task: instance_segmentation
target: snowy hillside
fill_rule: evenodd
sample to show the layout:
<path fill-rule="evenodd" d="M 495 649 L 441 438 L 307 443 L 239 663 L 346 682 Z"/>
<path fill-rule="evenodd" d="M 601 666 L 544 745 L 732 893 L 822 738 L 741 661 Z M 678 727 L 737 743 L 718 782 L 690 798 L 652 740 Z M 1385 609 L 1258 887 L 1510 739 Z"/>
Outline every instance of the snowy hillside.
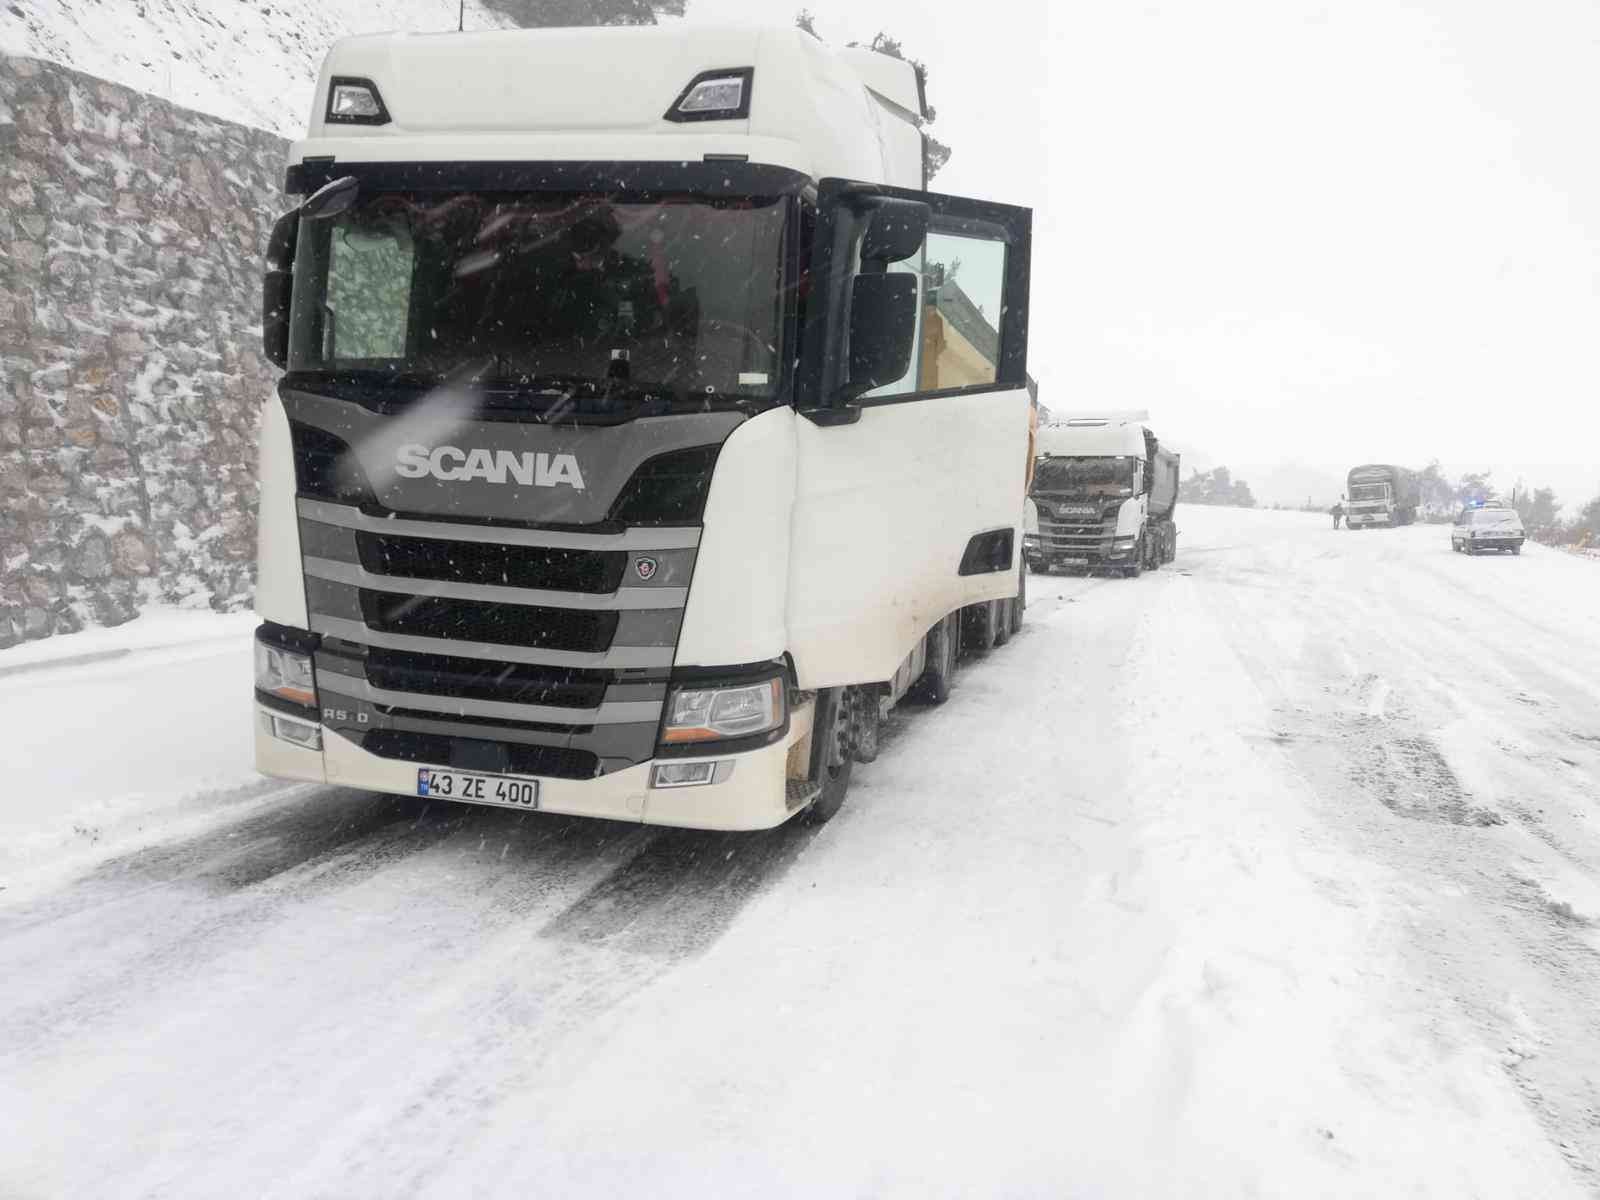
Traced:
<path fill-rule="evenodd" d="M 336 39 L 354 34 L 401 29 L 423 32 L 454 29 L 457 18 L 457 0 L 102 0 L 9 0 L 0 7 L 0 52 L 52 61 L 199 111 L 288 136 L 299 136 L 306 126 L 316 74 L 326 49 Z M 484 9 L 479 0 L 466 0 L 467 28 L 502 28 L 505 19 Z"/>

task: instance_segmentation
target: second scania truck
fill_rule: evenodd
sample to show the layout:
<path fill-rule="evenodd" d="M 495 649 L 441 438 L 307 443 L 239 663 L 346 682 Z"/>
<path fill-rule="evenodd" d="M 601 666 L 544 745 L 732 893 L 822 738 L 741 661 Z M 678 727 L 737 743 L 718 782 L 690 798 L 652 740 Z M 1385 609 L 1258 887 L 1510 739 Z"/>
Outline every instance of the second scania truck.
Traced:
<path fill-rule="evenodd" d="M 1174 514 L 1179 484 L 1180 456 L 1164 447 L 1147 425 L 1148 413 L 1134 412 L 1064 414 L 1037 432 L 1036 465 L 1030 487 L 1024 553 L 1031 568 L 1044 571 L 1057 567 L 1108 569 L 1135 576 L 1174 560 L 1178 540 Z"/>
<path fill-rule="evenodd" d="M 267 774 L 407 794 L 678 826 L 750 830 L 839 809 L 855 763 L 873 757 L 880 714 L 915 688 L 936 702 L 948 692 L 965 626 L 990 645 L 1021 620 L 1020 544 L 1029 407 L 1026 371 L 1031 214 L 1025 209 L 925 190 L 920 84 L 909 64 L 863 50 L 834 50 L 802 31 L 669 27 L 358 37 L 336 44 L 320 73 L 309 137 L 291 147 L 286 189 L 302 199 L 271 236 L 264 296 L 264 350 L 286 373 L 262 411 L 256 762 Z"/>

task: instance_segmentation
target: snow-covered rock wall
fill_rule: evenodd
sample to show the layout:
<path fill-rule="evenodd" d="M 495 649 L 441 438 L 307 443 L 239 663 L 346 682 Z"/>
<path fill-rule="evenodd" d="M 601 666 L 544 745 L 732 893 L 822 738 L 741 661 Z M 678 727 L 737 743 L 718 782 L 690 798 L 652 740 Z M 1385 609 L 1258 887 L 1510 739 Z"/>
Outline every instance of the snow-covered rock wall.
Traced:
<path fill-rule="evenodd" d="M 272 221 L 280 210 L 285 142 L 276 136 L 191 111 L 50 63 L 0 55 L 0 645 L 130 618 L 149 600 L 231 610 L 249 604 L 253 578 L 256 410 L 275 378 L 259 351 L 261 257 Z"/>
<path fill-rule="evenodd" d="M 393 31 L 442 32 L 456 29 L 459 15 L 471 31 L 501 28 L 512 22 L 472 0 L 375 0 L 0 0 L 0 54 L 46 60 L 127 86 L 184 107 L 288 136 L 303 136 L 323 55 L 336 40 L 352 35 Z"/>

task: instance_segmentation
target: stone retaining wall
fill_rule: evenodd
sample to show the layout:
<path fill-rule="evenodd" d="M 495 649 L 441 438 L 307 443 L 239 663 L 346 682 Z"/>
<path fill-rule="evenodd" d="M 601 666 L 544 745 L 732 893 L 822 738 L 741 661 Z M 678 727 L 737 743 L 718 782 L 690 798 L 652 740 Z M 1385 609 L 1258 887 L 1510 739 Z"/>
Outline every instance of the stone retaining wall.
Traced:
<path fill-rule="evenodd" d="M 0 647 L 96 623 L 119 624 L 153 601 L 231 609 L 248 606 L 252 592 L 256 491 L 254 443 L 257 409 L 276 377 L 260 350 L 260 263 L 272 221 L 286 203 L 280 191 L 287 143 L 275 136 L 205 116 L 53 64 L 0 56 Z"/>

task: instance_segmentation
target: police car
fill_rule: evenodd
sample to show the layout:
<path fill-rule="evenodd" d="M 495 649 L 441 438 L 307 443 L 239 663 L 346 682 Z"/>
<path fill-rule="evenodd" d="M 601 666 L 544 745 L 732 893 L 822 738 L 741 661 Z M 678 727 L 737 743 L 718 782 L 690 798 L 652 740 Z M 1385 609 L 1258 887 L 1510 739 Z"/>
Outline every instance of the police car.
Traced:
<path fill-rule="evenodd" d="M 1517 511 L 1505 506 L 1486 503 L 1464 507 L 1457 517 L 1451 533 L 1452 551 L 1474 554 L 1489 550 L 1500 551 L 1507 550 L 1520 555 L 1526 536 L 1524 527 Z"/>

